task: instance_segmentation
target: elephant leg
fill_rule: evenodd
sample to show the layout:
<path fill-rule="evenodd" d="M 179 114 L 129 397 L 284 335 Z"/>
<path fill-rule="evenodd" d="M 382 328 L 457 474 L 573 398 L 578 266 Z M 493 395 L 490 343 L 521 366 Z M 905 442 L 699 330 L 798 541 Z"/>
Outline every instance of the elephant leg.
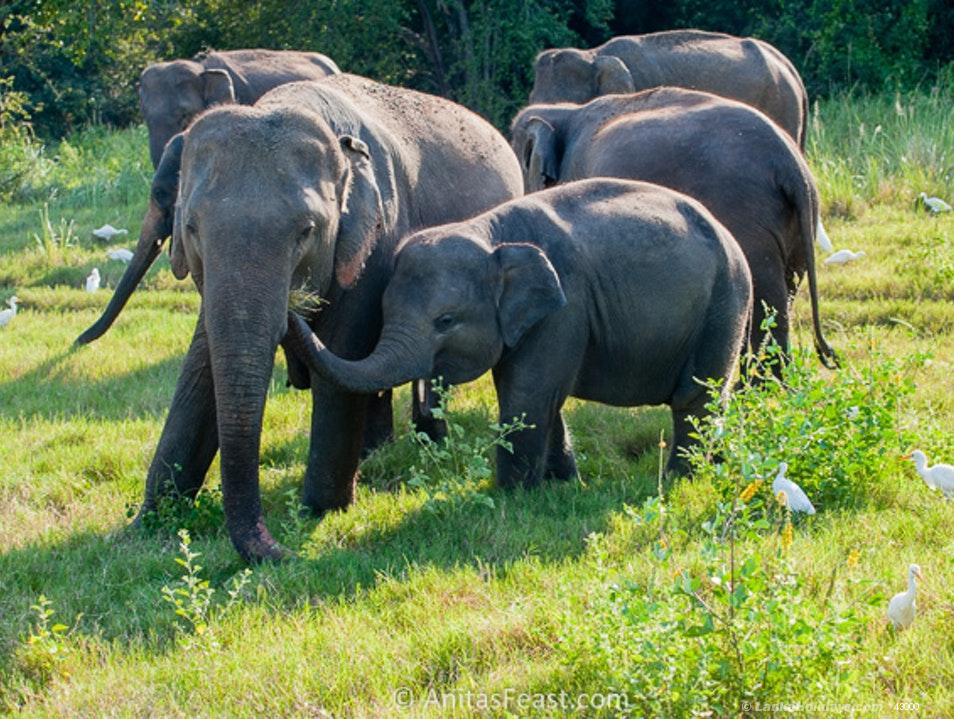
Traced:
<path fill-rule="evenodd" d="M 572 447 L 571 438 L 561 411 L 558 410 L 552 423 L 548 440 L 548 447 L 545 476 L 560 480 L 567 480 L 572 479 L 579 475 Z"/>
<path fill-rule="evenodd" d="M 313 405 L 310 446 L 302 500 L 303 504 L 317 515 L 329 510 L 346 508 L 353 502 L 368 405 L 368 396 L 342 392 L 332 387 L 313 375 L 311 379 L 313 395 Z"/>
<path fill-rule="evenodd" d="M 393 434 L 392 390 L 388 390 L 370 396 L 367 400 L 366 420 L 364 427 L 362 457 L 366 457 L 383 445 L 392 440 Z"/>
<path fill-rule="evenodd" d="M 430 380 L 417 380 L 412 383 L 412 420 L 416 432 L 424 432 L 433 442 L 441 442 L 447 435 L 447 425 L 445 420 L 436 418 L 433 413 L 433 409 L 439 406 L 440 402 L 439 397 L 432 387 Z"/>
<path fill-rule="evenodd" d="M 527 429 L 510 435 L 508 439 L 512 447 L 512 452 L 503 447 L 497 447 L 497 485 L 506 488 L 512 488 L 520 484 L 527 488 L 537 486 L 543 478 L 546 465 L 548 436 L 550 432 L 550 419 L 531 421 L 529 412 L 526 420 L 536 426 L 532 429 Z M 500 416 L 501 423 L 513 420 L 514 413 L 502 410 Z M 550 417 L 544 413 L 543 417 Z"/>
<path fill-rule="evenodd" d="M 145 494 L 140 514 L 154 510 L 159 497 L 176 493 L 193 499 L 200 489 L 210 465 L 219 447 L 213 381 L 204 320 L 201 311 L 192 341 L 184 361 L 161 437 L 147 475 Z"/>
<path fill-rule="evenodd" d="M 673 430 L 672 445 L 667 465 L 667 473 L 682 475 L 688 474 L 690 468 L 682 450 L 689 448 L 694 441 L 690 436 L 694 429 L 689 417 L 701 418 L 707 415 L 706 405 L 708 401 L 708 396 L 704 389 L 700 388 L 697 394 L 694 398 L 680 398 L 679 403 L 671 405 L 673 421 Z"/>
<path fill-rule="evenodd" d="M 754 300 L 752 324 L 750 338 L 753 349 L 757 349 L 766 338 L 766 334 L 761 330 L 761 325 L 766 316 L 765 305 L 775 314 L 776 327 L 771 331 L 771 336 L 787 356 L 789 349 L 789 309 L 790 297 L 784 269 L 779 259 L 778 267 L 773 267 L 768 271 L 753 274 L 753 294 Z"/>

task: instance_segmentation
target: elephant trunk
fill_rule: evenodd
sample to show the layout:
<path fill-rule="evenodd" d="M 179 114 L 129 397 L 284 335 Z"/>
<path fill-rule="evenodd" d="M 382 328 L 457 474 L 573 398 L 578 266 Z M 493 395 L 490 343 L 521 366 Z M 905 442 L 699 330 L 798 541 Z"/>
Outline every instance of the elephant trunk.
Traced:
<path fill-rule="evenodd" d="M 123 309 L 140 282 L 160 253 L 163 242 L 170 233 L 163 211 L 154 205 L 150 204 L 133 257 L 118 284 L 105 310 L 99 318 L 75 340 L 75 345 L 83 345 L 93 342 L 104 334 L 111 326 Z"/>
<path fill-rule="evenodd" d="M 364 359 L 355 361 L 347 360 L 337 356 L 325 347 L 302 318 L 294 313 L 289 313 L 288 324 L 288 338 L 297 355 L 318 375 L 327 381 L 347 391 L 362 394 L 370 394 L 389 389 L 409 381 L 429 377 L 432 363 L 427 355 L 414 348 L 413 339 L 396 331 L 393 327 L 386 326 L 381 338 L 371 355 Z"/>
<path fill-rule="evenodd" d="M 277 560 L 288 554 L 271 536 L 264 523 L 259 482 L 260 441 L 266 397 L 272 373 L 276 348 L 284 332 L 288 282 L 257 283 L 258 293 L 245 286 L 224 286 L 235 273 L 217 272 L 205 276 L 204 314 L 212 368 L 221 461 L 221 480 L 227 531 L 235 548 L 246 561 Z"/>

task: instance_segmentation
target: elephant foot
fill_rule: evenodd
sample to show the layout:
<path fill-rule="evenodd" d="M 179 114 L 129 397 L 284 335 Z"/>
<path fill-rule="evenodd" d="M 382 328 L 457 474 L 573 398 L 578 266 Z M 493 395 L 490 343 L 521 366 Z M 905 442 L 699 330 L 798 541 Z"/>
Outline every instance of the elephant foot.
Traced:
<path fill-rule="evenodd" d="M 308 490 L 306 481 L 306 489 L 302 498 L 302 504 L 305 510 L 315 517 L 320 517 L 328 512 L 345 510 L 353 503 L 357 478 L 356 474 L 352 481 L 332 492 L 325 491 L 321 492 L 313 492 Z"/>
<path fill-rule="evenodd" d="M 432 441 L 436 443 L 441 443 L 446 438 L 448 433 L 446 420 L 437 419 L 430 414 L 417 418 L 414 423 L 415 432 L 422 432 Z"/>
<path fill-rule="evenodd" d="M 360 456 L 362 460 L 366 458 L 379 448 L 389 442 L 393 439 L 393 431 L 391 427 L 372 427 L 369 425 L 366 429 L 363 439 L 363 444 Z"/>
<path fill-rule="evenodd" d="M 229 530 L 230 537 L 234 546 L 244 561 L 250 564 L 257 564 L 265 562 L 280 562 L 296 555 L 292 552 L 277 542 L 270 534 L 260 519 L 253 528 L 244 531 L 238 530 Z"/>
<path fill-rule="evenodd" d="M 665 473 L 669 476 L 688 476 L 690 473 L 690 467 L 688 462 L 677 447 L 673 447 L 668 460 Z"/>

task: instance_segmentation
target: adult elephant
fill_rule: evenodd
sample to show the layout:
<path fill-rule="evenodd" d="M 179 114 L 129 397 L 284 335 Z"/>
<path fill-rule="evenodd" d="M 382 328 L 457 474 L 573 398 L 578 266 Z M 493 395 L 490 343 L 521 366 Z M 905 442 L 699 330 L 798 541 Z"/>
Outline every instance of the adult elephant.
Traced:
<path fill-rule="evenodd" d="M 535 191 L 557 183 L 602 176 L 646 181 L 666 186 L 701 201 L 734 236 L 749 263 L 753 280 L 755 305 L 750 340 L 755 347 L 762 341 L 763 302 L 776 311 L 775 339 L 785 349 L 789 342 L 789 302 L 804 274 L 808 276 L 816 352 L 827 367 L 835 366 L 835 354 L 823 335 L 820 324 L 813 244 L 819 224 L 818 195 L 810 169 L 792 140 L 760 112 L 744 104 L 710 94 L 675 88 L 659 88 L 630 95 L 607 95 L 583 105 L 533 105 L 522 110 L 512 124 L 512 145 L 521 162 L 527 191 Z"/>
<path fill-rule="evenodd" d="M 158 255 L 162 244 L 171 233 L 173 209 L 177 194 L 181 133 L 198 113 L 215 104 L 237 103 L 251 105 L 269 90 L 288 82 L 320 78 L 341 73 L 333 61 L 319 53 L 263 50 L 240 50 L 199 55 L 195 60 L 177 60 L 149 65 L 142 74 L 139 87 L 141 108 L 149 131 L 150 153 L 156 169 L 136 251 L 101 317 L 77 338 L 76 343 L 82 345 L 96 340 L 109 329 Z"/>
<path fill-rule="evenodd" d="M 336 64 L 324 55 L 312 52 L 249 49 L 203 53 L 190 60 L 181 59 L 151 64 L 142 72 L 139 85 L 140 105 L 149 133 L 150 154 L 154 167 L 158 167 L 164 147 L 172 136 L 185 129 L 195 116 L 212 105 L 231 102 L 247 105 L 253 104 L 265 93 L 278 86 L 294 81 L 319 79 L 341 73 Z"/>
<path fill-rule="evenodd" d="M 801 77 L 789 59 L 772 45 L 761 40 L 695 30 L 675 30 L 665 32 L 613 38 L 601 46 L 587 50 L 567 48 L 546 50 L 538 56 L 535 65 L 535 80 L 529 104 L 568 102 L 581 104 L 601 95 L 630 93 L 660 86 L 673 86 L 704 91 L 740 101 L 761 110 L 787 132 L 804 151 L 808 104 L 807 95 Z"/>
<path fill-rule="evenodd" d="M 285 335 L 290 290 L 303 287 L 325 299 L 311 326 L 324 343 L 345 357 L 360 358 L 371 352 L 381 331 L 381 294 L 390 274 L 397 239 L 418 228 L 466 218 L 521 194 L 520 168 L 507 143 L 492 126 L 467 109 L 443 99 L 349 75 L 339 75 L 320 82 L 293 83 L 274 89 L 253 107 L 229 105 L 207 111 L 191 125 L 183 140 L 179 189 L 171 247 L 172 270 L 179 279 L 190 273 L 203 298 L 198 321 L 148 477 L 142 511 L 153 509 L 160 494 L 173 491 L 194 497 L 217 450 L 221 451 L 221 478 L 227 529 L 235 548 L 248 561 L 279 558 L 285 554 L 264 525 L 258 477 L 262 419 L 276 348 Z M 363 429 L 372 395 L 340 391 L 312 375 L 313 406 L 310 447 L 302 502 L 316 512 L 345 507 L 352 502 Z"/>

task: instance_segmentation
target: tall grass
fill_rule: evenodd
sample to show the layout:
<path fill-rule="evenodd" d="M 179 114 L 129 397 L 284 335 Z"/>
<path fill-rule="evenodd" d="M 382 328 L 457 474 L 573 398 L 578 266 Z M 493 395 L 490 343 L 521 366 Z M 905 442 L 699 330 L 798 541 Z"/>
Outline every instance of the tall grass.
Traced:
<path fill-rule="evenodd" d="M 939 82 L 928 91 L 897 92 L 893 95 L 873 95 L 851 92 L 815 102 L 811 114 L 807 151 L 823 198 L 825 213 L 854 218 L 870 204 L 912 204 L 920 191 L 949 198 L 954 196 L 954 123 L 951 116 L 954 105 L 954 71 L 943 75 Z"/>

